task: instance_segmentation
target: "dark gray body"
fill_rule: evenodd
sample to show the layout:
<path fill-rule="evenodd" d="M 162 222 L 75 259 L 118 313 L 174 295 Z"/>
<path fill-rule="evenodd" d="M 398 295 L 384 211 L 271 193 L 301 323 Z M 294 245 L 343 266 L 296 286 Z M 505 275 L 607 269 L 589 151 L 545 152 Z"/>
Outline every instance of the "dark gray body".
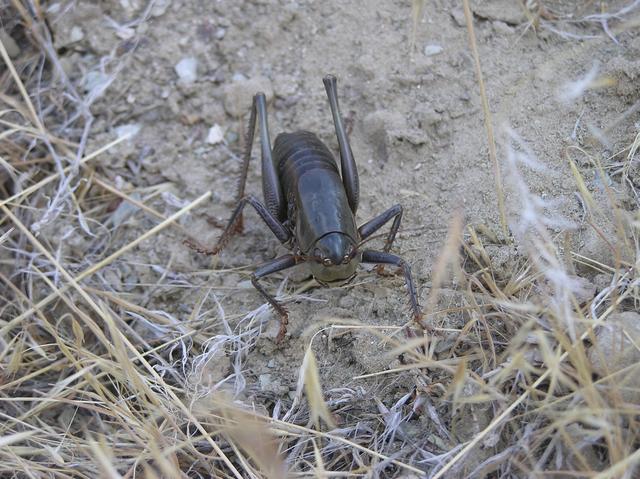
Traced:
<path fill-rule="evenodd" d="M 340 233 L 348 236 L 354 245 L 358 243 L 359 237 L 354 216 L 350 208 L 336 161 L 330 151 L 313 133 L 306 131 L 279 134 L 274 142 L 273 157 L 280 180 L 286 210 L 280 221 L 287 219 L 294 230 L 300 251 L 305 255 L 310 254 L 316 241 L 329 233 Z"/>
<path fill-rule="evenodd" d="M 357 257 L 348 257 L 348 252 L 355 249 L 360 239 L 354 215 L 349 204 L 343 181 L 340 175 L 335 158 L 315 134 L 307 131 L 298 131 L 293 133 L 284 133 L 277 136 L 274 144 L 273 159 L 279 179 L 284 207 L 279 210 L 280 221 L 287 222 L 296 240 L 297 253 L 303 256 L 323 256 L 332 259 L 332 267 L 328 268 L 317 262 L 310 263 L 311 272 L 316 279 L 324 284 L 349 281 L 354 277 L 359 261 Z"/>

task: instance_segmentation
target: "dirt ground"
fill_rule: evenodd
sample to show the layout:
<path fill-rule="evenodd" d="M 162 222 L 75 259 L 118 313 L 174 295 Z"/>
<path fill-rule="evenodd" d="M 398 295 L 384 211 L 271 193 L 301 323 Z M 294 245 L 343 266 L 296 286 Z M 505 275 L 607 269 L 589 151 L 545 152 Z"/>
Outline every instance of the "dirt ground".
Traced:
<path fill-rule="evenodd" d="M 149 6 L 141 0 L 65 1 L 50 4 L 47 17 L 63 67 L 76 88 L 96 93 L 87 151 L 93 151 L 128 131 L 136 134 L 91 163 L 97 173 L 166 217 L 209 190 L 212 198 L 179 219 L 179 227 L 167 227 L 85 281 L 87 286 L 109 291 L 155 312 L 163 326 L 150 327 L 147 320 L 133 321 L 135 331 L 147 341 L 195 330 L 199 337 L 166 354 L 191 385 L 194 396 L 222 388 L 268 415 L 281 416 L 295 406 L 300 369 L 307 346 L 312 339 L 325 398 L 337 417 L 345 403 L 351 406 L 341 419 L 345 423 L 394 406 L 401 409 L 417 384 L 415 371 L 376 375 L 403 366 L 383 333 L 404 341 L 399 328 L 411 320 L 402 276 L 380 277 L 365 266 L 349 287 L 326 289 L 310 283 L 304 267 L 264 281 L 270 291 L 278 290 L 290 313 L 289 335 L 276 345 L 277 321 L 248 281 L 255 266 L 282 253 L 282 247 L 253 211 L 245 214 L 245 228 L 216 259 L 198 254 L 182 244 L 189 237 L 204 245 L 213 245 L 232 209 L 251 97 L 259 89 L 267 93 L 271 136 L 301 128 L 315 132 L 337 155 L 338 149 L 322 79 L 328 72 L 337 75 L 341 108 L 353 128 L 350 137 L 360 176 L 359 225 L 398 202 L 404 206 L 403 226 L 393 251 L 410 262 L 422 305 L 428 304 L 435 267 L 457 211 L 464 223 L 484 233 L 486 249 L 498 274 L 505 277 L 522 266 L 526 250 L 528 198 L 522 195 L 517 181 L 524 180 L 532 194 L 543 200 L 551 235 L 584 256 L 608 266 L 617 262 L 607 242 L 613 226 L 603 225 L 603 236 L 584 223 L 585 206 L 568 160 L 575 161 L 597 203 L 606 204 L 610 189 L 627 212 L 637 207 L 633 190 L 617 176 L 613 155 L 631 144 L 639 128 L 640 37 L 613 18 L 608 24 L 597 17 L 603 8 L 612 13 L 639 2 L 525 2 L 501 0 L 471 1 L 477 46 L 495 133 L 509 232 L 524 242 L 508 242 L 501 222 L 495 167 L 490 157 L 479 86 L 461 2 L 438 0 L 424 2 L 396 1 L 202 1 L 159 0 Z M 431 467 L 409 452 L 416 443 L 437 455 L 445 449 L 433 441 L 440 429 L 433 414 L 457 424 L 454 445 L 470 439 L 490 421 L 495 411 L 489 405 L 466 408 L 457 416 L 440 397 L 449 386 L 450 371 L 432 370 L 425 388 L 435 390 L 431 412 L 403 425 L 401 445 L 385 448 L 426 471 Z M 69 238 L 60 223 L 46 224 L 42 232 L 62 257 L 82 258 L 76 270 L 132 241 L 158 222 L 157 218 L 125 203 L 116 203 L 111 232 L 102 236 L 99 224 L 89 223 L 95 239 L 77 229 Z M 434 327 L 458 331 L 466 325 L 465 301 L 454 280 L 446 280 L 436 302 L 439 313 L 427 312 L 426 321 Z M 247 191 L 261 196 L 259 147 L 255 144 Z M 540 162 L 515 176 L 508 155 L 525 151 Z M 195 78 L 181 78 L 175 66 L 185 59 L 196 59 Z M 463 468 L 467 473 L 496 450 L 486 445 Z M 597 272 L 578 264 L 575 272 L 597 289 Z M 333 324 L 364 325 L 368 328 L 329 328 Z M 542 11 L 546 13 L 533 23 L 526 13 Z M 595 161 L 602 161 L 609 175 L 602 178 Z M 631 181 L 640 181 L 637 165 L 630 170 Z M 377 474 L 395 475 L 399 471 L 381 468 Z M 217 124 L 223 137 L 209 136 Z"/>
<path fill-rule="evenodd" d="M 105 23 L 106 15 L 122 25 L 142 14 L 142 2 L 78 2 L 53 25 L 56 44 L 63 46 L 75 26 L 86 32 L 83 39 L 68 46 L 69 75 L 78 78 L 101 57 L 125 47 L 132 49 L 114 81 L 92 110 L 96 118 L 92 142 L 97 147 L 112 138 L 117 127 L 136 123 L 141 130 L 129 144 L 118 148 L 97 167 L 138 187 L 161 185 L 183 202 L 210 190 L 214 199 L 183 220 L 183 224 L 201 244 L 212 245 L 221 233 L 206 220 L 226 221 L 232 208 L 239 167 L 240 144 L 255 86 L 274 93 L 268 110 L 272 139 L 280 132 L 304 129 L 316 132 L 337 154 L 337 145 L 321 77 L 330 72 L 338 76 L 341 107 L 354 119 L 351 140 L 361 179 L 360 224 L 397 202 L 404 206 L 403 230 L 395 250 L 411 263 L 423 303 L 428 293 L 431 268 L 437 257 L 454 210 L 462 210 L 466 222 L 501 233 L 493 168 L 489 157 L 481 105 L 462 9 L 453 2 L 428 2 L 416 28 L 415 51 L 411 51 L 412 15 L 410 2 L 173 2 L 159 2 L 133 45 Z M 636 131 L 633 122 L 614 123 L 637 101 L 640 39 L 623 33 L 616 43 L 600 31 L 600 25 L 573 27 L 577 35 L 598 37 L 584 41 L 566 40 L 551 31 L 516 28 L 523 20 L 522 9 L 513 2 L 479 2 L 475 10 L 477 41 L 495 126 L 513 128 L 549 170 L 529 178 L 532 190 L 551 199 L 557 215 L 576 220 L 582 212 L 564 150 L 594 128 L 606 131 L 608 153 L 623 148 Z M 373 325 L 403 325 L 409 318 L 401 279 L 382 279 L 365 272 L 351 289 L 315 289 L 308 297 L 291 305 L 290 336 L 281 347 L 274 347 L 270 337 L 263 335 L 247 361 L 246 375 L 255 379 L 266 373 L 277 379 L 279 394 L 294 389 L 305 343 L 299 336 L 323 318 L 335 316 Z M 215 263 L 181 245 L 185 235 L 167 230 L 120 261 L 131 266 L 140 283 L 156 283 L 161 276 L 148 265 L 159 264 L 172 273 L 193 279 L 202 289 L 211 288 L 228 317 L 239 317 L 263 303 L 247 281 L 251 266 L 275 257 L 279 244 L 254 213 L 248 213 L 243 237 L 234 240 Z M 323 384 L 327 389 L 358 385 L 344 379 L 381 368 L 377 347 L 368 335 L 350 334 L 344 343 L 323 355 Z M 149 300 L 182 320 L 202 294 L 201 288 L 175 289 L 163 285 Z M 620 81 L 617 86 L 589 92 L 584 100 L 566 104 L 559 98 L 566 83 L 581 79 L 593 68 Z M 173 66 L 190 56 L 198 61 L 196 82 L 181 85 Z M 208 129 L 217 124 L 223 128 L 228 146 L 206 144 Z M 254 160 L 247 190 L 261 196 L 259 161 Z M 593 240 L 582 254 L 607 261 L 603 245 Z M 506 203 L 510 219 L 521 214 L 517 194 L 507 194 Z M 119 240 L 136 234 L 137 218 Z M 425 46 L 440 46 L 440 53 L 426 56 Z M 552 7 L 572 11 L 572 1 Z M 206 273 L 211 266 L 224 271 Z"/>

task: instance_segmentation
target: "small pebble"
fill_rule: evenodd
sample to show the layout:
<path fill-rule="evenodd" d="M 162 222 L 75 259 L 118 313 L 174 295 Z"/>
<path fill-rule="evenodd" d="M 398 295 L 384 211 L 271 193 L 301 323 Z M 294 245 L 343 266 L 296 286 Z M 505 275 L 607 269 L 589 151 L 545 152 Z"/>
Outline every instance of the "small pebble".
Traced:
<path fill-rule="evenodd" d="M 109 76 L 99 71 L 91 71 L 86 74 L 84 81 L 84 88 L 85 92 L 98 91 L 107 87 L 106 86 L 110 80 Z"/>
<path fill-rule="evenodd" d="M 238 139 L 238 134 L 233 131 L 228 131 L 225 136 L 226 141 L 228 145 L 235 143 Z"/>
<path fill-rule="evenodd" d="M 140 6 L 138 0 L 120 0 L 120 4 L 122 8 L 129 11 L 130 12 L 132 12 L 140 8 Z"/>
<path fill-rule="evenodd" d="M 128 137 L 130 139 L 137 135 L 141 128 L 141 124 L 126 124 L 115 127 L 115 131 L 118 138 Z"/>
<path fill-rule="evenodd" d="M 127 40 L 133 38 L 135 34 L 135 30 L 133 28 L 127 27 L 121 27 L 116 30 L 116 35 L 120 38 L 124 40 Z"/>
<path fill-rule="evenodd" d="M 114 268 L 105 269 L 102 273 L 102 277 L 107 284 L 114 290 L 119 291 L 121 287 L 122 281 L 121 275 L 118 270 Z"/>
<path fill-rule="evenodd" d="M 494 21 L 492 24 L 493 30 L 497 33 L 501 34 L 510 35 L 514 33 L 515 29 L 507 24 L 501 21 Z"/>
<path fill-rule="evenodd" d="M 111 223 L 115 226 L 119 226 L 124 223 L 135 213 L 140 209 L 135 205 L 127 201 L 122 201 L 113 213 L 110 219 Z M 134 195 L 132 193 L 132 198 L 139 200 L 141 199 L 138 194 Z"/>
<path fill-rule="evenodd" d="M 263 326 L 262 335 L 261 337 L 270 339 L 275 340 L 279 334 L 280 326 L 279 318 L 272 314 L 267 322 Z"/>
<path fill-rule="evenodd" d="M 140 282 L 138 275 L 134 274 L 128 274 L 124 279 L 123 286 L 123 290 L 127 292 L 131 292 L 132 291 L 137 287 Z"/>
<path fill-rule="evenodd" d="M 77 26 L 73 26 L 71 29 L 69 39 L 71 43 L 73 43 L 81 41 L 84 37 L 84 33 L 81 27 Z"/>
<path fill-rule="evenodd" d="M 217 123 L 209 129 L 208 134 L 206 138 L 206 143 L 213 145 L 220 143 L 224 140 L 224 134 L 222 128 Z"/>
<path fill-rule="evenodd" d="M 20 48 L 13 38 L 3 29 L 0 29 L 0 40 L 5 47 L 10 58 L 16 58 L 20 53 Z"/>
<path fill-rule="evenodd" d="M 425 46 L 424 51 L 425 56 L 432 56 L 437 55 L 443 52 L 443 47 L 439 45 L 433 44 Z"/>
<path fill-rule="evenodd" d="M 453 8 L 450 13 L 455 23 L 460 27 L 465 27 L 466 25 L 466 20 L 464 12 L 462 8 Z"/>
<path fill-rule="evenodd" d="M 57 14 L 61 9 L 61 5 L 59 2 L 49 5 L 46 11 L 50 14 Z"/>
<path fill-rule="evenodd" d="M 197 78 L 197 69 L 198 63 L 197 59 L 192 57 L 187 57 L 189 58 L 184 58 L 177 63 L 174 68 L 181 81 L 187 84 L 195 82 Z"/>
<path fill-rule="evenodd" d="M 272 382 L 272 375 L 270 374 L 263 374 L 259 376 L 259 381 L 260 387 L 262 391 L 268 390 L 268 389 Z"/>
<path fill-rule="evenodd" d="M 163 15 L 171 4 L 171 0 L 155 0 L 151 8 L 150 15 L 153 17 L 158 17 Z"/>

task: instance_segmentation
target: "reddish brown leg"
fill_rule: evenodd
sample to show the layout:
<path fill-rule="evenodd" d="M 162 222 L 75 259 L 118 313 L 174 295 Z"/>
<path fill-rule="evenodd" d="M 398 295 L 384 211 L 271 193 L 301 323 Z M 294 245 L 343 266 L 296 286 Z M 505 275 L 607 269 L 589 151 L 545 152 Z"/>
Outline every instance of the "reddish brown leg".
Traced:
<path fill-rule="evenodd" d="M 280 326 L 278 334 L 276 338 L 276 343 L 280 343 L 285 336 L 287 331 L 288 319 L 288 312 L 275 298 L 265 290 L 259 282 L 259 279 L 276 272 L 290 268 L 296 265 L 301 260 L 292 254 L 288 254 L 277 258 L 263 265 L 252 274 L 251 281 L 256 290 L 266 299 L 280 317 Z"/>

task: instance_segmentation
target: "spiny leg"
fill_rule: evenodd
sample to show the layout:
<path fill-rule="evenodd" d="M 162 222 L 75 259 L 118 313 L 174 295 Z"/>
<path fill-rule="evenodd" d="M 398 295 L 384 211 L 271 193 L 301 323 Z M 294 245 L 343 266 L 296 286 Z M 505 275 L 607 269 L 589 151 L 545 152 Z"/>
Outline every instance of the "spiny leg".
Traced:
<path fill-rule="evenodd" d="M 235 200 L 237 204 L 244 196 L 246 183 L 248 175 L 248 171 L 254 139 L 257 114 L 257 94 L 253 99 L 248 128 L 246 132 L 242 166 Z"/>
<path fill-rule="evenodd" d="M 338 103 L 337 86 L 337 81 L 335 76 L 331 75 L 326 75 L 323 80 L 329 102 L 340 150 L 342 179 L 350 206 L 353 213 L 356 213 L 359 200 L 359 181 L 357 168 L 342 119 Z"/>
<path fill-rule="evenodd" d="M 237 187 L 237 190 L 235 200 L 236 204 L 239 204 L 241 200 L 245 195 L 245 190 L 252 150 L 255 132 L 255 128 L 257 115 L 256 97 L 254 95 L 248 127 L 246 132 L 244 150 L 240 176 Z M 243 230 L 243 222 L 242 213 L 237 220 L 236 225 L 235 232 L 241 233 Z"/>
<path fill-rule="evenodd" d="M 283 339 L 287 331 L 288 317 L 288 312 L 282 305 L 259 284 L 259 279 L 273 273 L 293 267 L 301 261 L 300 258 L 291 254 L 287 254 L 277 258 L 263 265 L 254 272 L 251 277 L 251 282 L 256 289 L 269 303 L 280 317 L 280 326 L 276 341 L 278 343 Z"/>
<path fill-rule="evenodd" d="M 264 93 L 258 93 L 255 97 L 254 104 L 256 105 L 260 130 L 261 150 L 261 168 L 263 195 L 264 201 L 267 208 L 270 213 L 281 222 L 286 219 L 286 205 L 275 164 L 272 155 L 271 143 L 269 133 L 266 106 L 266 99 Z"/>
<path fill-rule="evenodd" d="M 358 231 L 362 240 L 366 239 L 378 230 L 393 218 L 394 219 L 383 249 L 384 252 L 389 252 L 392 246 L 400 226 L 403 212 L 403 207 L 398 204 L 393 206 L 381 214 L 359 227 Z"/>
<path fill-rule="evenodd" d="M 361 226 L 358 230 L 361 239 L 363 240 L 370 236 L 388 222 L 392 218 L 394 219 L 383 249 L 384 252 L 389 252 L 392 246 L 401 223 L 403 209 L 401 205 L 397 204 L 387 210 Z M 384 265 L 381 264 L 376 267 L 376 272 L 381 275 L 384 275 Z"/>
<path fill-rule="evenodd" d="M 261 218 L 271 230 L 281 243 L 285 243 L 290 239 L 291 235 L 290 231 L 276 218 L 273 215 L 255 196 L 250 195 L 241 199 L 238 203 L 224 231 L 216 244 L 213 248 L 209 249 L 201 247 L 189 240 L 185 241 L 185 244 L 196 251 L 203 254 L 210 255 L 214 255 L 223 249 L 236 230 L 237 222 L 241 217 L 242 211 L 246 204 L 250 204 L 254 208 Z"/>
<path fill-rule="evenodd" d="M 402 270 L 409 295 L 411 308 L 413 313 L 413 320 L 424 330 L 426 328 L 422 321 L 423 314 L 419 304 L 415 287 L 413 281 L 409 264 L 404 260 L 398 256 L 389 253 L 369 250 L 362 251 L 362 263 L 387 264 L 391 264 L 400 267 Z"/>
<path fill-rule="evenodd" d="M 263 194 L 267 208 L 278 220 L 283 221 L 285 211 L 284 200 L 272 157 L 266 106 L 266 96 L 260 92 L 254 96 L 245 143 L 245 148 L 236 198 L 238 204 L 244 196 L 255 132 L 256 119 L 258 123 L 261 146 Z M 236 231 L 242 232 L 242 213 L 236 223 Z"/>

